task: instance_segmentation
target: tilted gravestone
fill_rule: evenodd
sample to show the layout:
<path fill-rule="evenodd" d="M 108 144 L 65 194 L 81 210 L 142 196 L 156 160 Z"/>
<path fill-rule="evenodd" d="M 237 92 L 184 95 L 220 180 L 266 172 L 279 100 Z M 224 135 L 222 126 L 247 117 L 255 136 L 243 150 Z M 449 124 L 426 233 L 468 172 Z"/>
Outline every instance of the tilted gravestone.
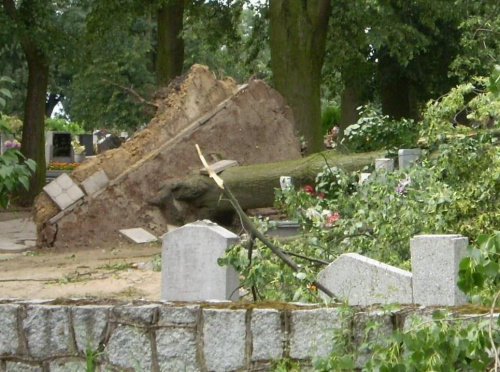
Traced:
<path fill-rule="evenodd" d="M 395 302 L 403 304 L 408 304 L 413 302 L 412 297 L 412 273 L 380 262 L 355 253 L 342 254 L 342 255 L 318 274 L 318 281 L 324 285 L 337 296 L 347 299 L 349 305 L 360 305 L 364 306 L 379 303 L 391 303 Z"/>
<path fill-rule="evenodd" d="M 237 235 L 207 220 L 188 224 L 163 236 L 162 259 L 161 299 L 171 301 L 238 300 L 239 278 L 237 272 L 231 267 L 222 267 L 218 265 L 217 261 L 230 246 L 238 242 Z"/>
<path fill-rule="evenodd" d="M 390 303 L 397 302 L 403 304 L 413 303 L 426 306 L 440 305 L 454 306 L 466 303 L 466 296 L 457 286 L 460 259 L 465 258 L 468 238 L 455 234 L 451 235 L 419 235 L 411 239 L 410 244 L 412 273 L 354 253 L 348 253 L 342 255 L 318 274 L 318 281 L 331 291 L 334 295 L 347 300 L 350 305 L 369 305 L 379 303 Z"/>

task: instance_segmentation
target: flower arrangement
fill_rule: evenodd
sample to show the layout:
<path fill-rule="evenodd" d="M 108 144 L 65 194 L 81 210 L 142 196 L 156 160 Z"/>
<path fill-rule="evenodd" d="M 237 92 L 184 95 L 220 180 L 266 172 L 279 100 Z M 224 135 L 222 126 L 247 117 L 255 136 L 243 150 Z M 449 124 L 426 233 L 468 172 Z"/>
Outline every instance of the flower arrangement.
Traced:
<path fill-rule="evenodd" d="M 54 162 L 50 162 L 48 168 L 50 170 L 72 170 L 76 168 L 79 164 L 77 163 L 70 163 Z"/>
<path fill-rule="evenodd" d="M 71 144 L 73 148 L 74 153 L 78 155 L 81 154 L 83 154 L 85 151 L 85 146 L 80 144 L 79 140 L 75 137 L 72 141 Z"/>

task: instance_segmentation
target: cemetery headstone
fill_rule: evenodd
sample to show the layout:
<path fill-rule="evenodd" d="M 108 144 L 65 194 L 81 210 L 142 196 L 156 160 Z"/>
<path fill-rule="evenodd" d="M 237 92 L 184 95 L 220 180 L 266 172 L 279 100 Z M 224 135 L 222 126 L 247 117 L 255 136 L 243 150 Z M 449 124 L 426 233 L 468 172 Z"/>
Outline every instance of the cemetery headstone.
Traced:
<path fill-rule="evenodd" d="M 237 272 L 231 267 L 222 267 L 218 265 L 217 261 L 230 246 L 238 242 L 238 237 L 233 233 L 209 221 L 205 220 L 188 224 L 163 236 L 162 259 L 161 299 L 171 301 L 238 300 L 238 294 L 239 278 Z"/>
<path fill-rule="evenodd" d="M 342 254 L 337 260 L 336 260 L 329 265 L 318 274 L 318 281 L 331 291 L 338 297 L 345 298 L 350 305 L 360 305 L 364 306 L 379 303 L 390 303 L 395 302 L 403 304 L 408 304 L 412 303 L 412 273 L 383 263 L 355 253 Z"/>
<path fill-rule="evenodd" d="M 84 146 L 85 148 L 85 153 L 88 157 L 94 155 L 93 136 L 92 134 L 80 134 L 79 137 L 78 135 L 80 144 Z"/>
<path fill-rule="evenodd" d="M 398 157 L 399 169 L 401 169 L 409 167 L 415 163 L 421 156 L 422 154 L 422 150 L 420 149 L 400 149 L 398 152 Z"/>
<path fill-rule="evenodd" d="M 375 159 L 375 170 L 377 171 L 384 170 L 387 172 L 392 172 L 394 169 L 394 159 L 388 158 L 378 158 L 380 159 Z"/>
<path fill-rule="evenodd" d="M 427 306 L 438 305 L 455 306 L 467 303 L 466 295 L 457 287 L 459 264 L 461 259 L 465 257 L 469 239 L 457 234 L 451 234 L 449 235 L 422 235 L 416 236 L 410 240 L 411 261 L 413 276 L 413 282 L 414 302 L 418 304 Z"/>

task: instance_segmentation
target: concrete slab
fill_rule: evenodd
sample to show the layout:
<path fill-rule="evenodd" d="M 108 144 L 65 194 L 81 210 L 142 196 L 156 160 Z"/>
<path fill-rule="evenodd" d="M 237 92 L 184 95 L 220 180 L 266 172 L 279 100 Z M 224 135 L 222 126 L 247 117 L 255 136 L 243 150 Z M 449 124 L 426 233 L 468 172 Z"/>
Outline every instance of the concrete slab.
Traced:
<path fill-rule="evenodd" d="M 158 240 L 156 236 L 153 235 L 145 230 L 141 228 L 134 228 L 130 229 L 127 229 L 119 230 L 120 233 L 133 242 L 138 244 L 154 242 Z"/>
<path fill-rule="evenodd" d="M 84 197 L 85 194 L 83 192 L 69 176 L 65 173 L 64 173 L 44 187 L 43 189 L 49 196 L 59 207 L 62 211 L 67 208 L 80 199 Z"/>
<path fill-rule="evenodd" d="M 101 171 L 96 172 L 81 183 L 87 195 L 92 196 L 100 191 L 105 188 L 106 188 L 109 183 L 109 180 L 104 170 L 99 170 Z"/>
<path fill-rule="evenodd" d="M 36 227 L 34 223 L 31 219 L 14 219 L 0 222 L 0 253 L 13 253 L 26 251 L 32 249 L 36 243 Z"/>

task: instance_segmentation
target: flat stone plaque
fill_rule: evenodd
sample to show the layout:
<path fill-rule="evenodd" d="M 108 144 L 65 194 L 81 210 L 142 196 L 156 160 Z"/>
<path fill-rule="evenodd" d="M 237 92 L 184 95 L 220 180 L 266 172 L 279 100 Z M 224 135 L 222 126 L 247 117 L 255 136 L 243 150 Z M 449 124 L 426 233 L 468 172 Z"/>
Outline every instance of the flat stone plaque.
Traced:
<path fill-rule="evenodd" d="M 152 234 L 141 228 L 133 228 L 131 229 L 127 229 L 119 230 L 120 233 L 133 242 L 138 244 L 154 242 L 158 239 Z"/>

